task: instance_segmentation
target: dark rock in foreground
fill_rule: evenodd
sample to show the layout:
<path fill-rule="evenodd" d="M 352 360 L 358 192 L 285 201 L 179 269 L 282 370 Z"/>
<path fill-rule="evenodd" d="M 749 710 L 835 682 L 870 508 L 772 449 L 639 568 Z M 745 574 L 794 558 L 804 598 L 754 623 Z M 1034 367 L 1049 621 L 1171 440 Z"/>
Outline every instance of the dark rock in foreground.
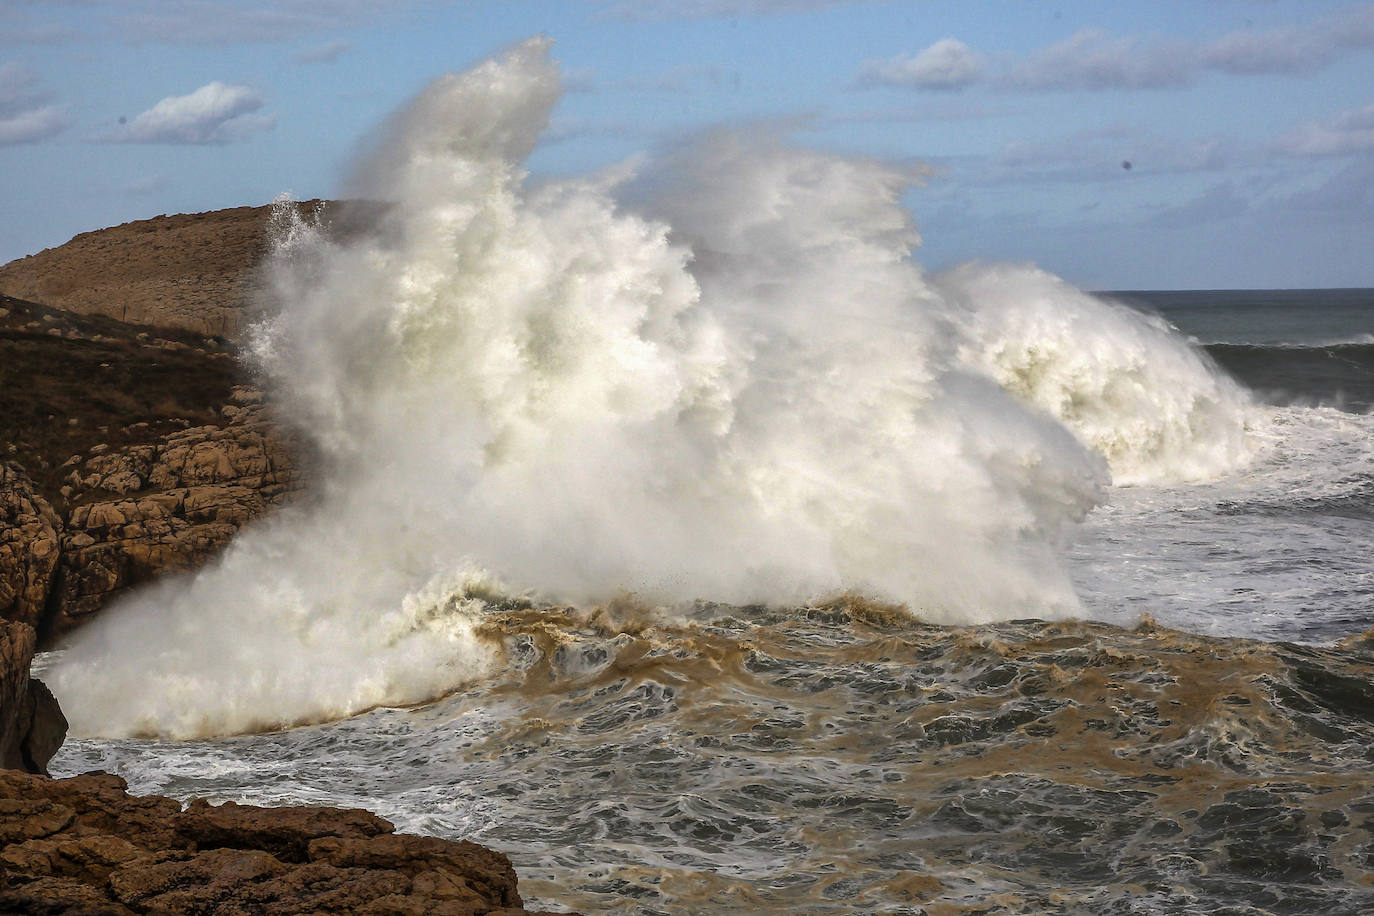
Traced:
<path fill-rule="evenodd" d="M 173 798 L 130 796 L 121 778 L 97 772 L 59 781 L 15 772 L 0 772 L 0 912 L 55 913 L 348 914 L 466 916 L 514 916 L 525 913 L 509 859 L 477 844 L 393 833 L 392 824 L 364 811 L 323 808 L 265 808 L 194 801 L 185 810 Z"/>
<path fill-rule="evenodd" d="M 31 773 L 45 773 L 47 763 L 61 746 L 66 733 L 67 723 L 54 697 L 42 683 L 30 677 L 30 667 L 36 644 L 36 635 L 31 626 L 20 622 L 0 620 L 0 767 L 24 770 Z"/>

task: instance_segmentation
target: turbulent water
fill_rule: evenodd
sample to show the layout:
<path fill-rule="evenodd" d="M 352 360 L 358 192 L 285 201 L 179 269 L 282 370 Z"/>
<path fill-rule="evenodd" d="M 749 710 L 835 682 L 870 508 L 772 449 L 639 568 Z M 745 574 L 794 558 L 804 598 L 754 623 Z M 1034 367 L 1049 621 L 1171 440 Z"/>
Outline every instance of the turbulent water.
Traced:
<path fill-rule="evenodd" d="M 321 457 L 313 496 L 243 532 L 214 566 L 136 595 L 76 635 L 45 671 L 78 733 L 53 766 L 117 769 L 138 789 L 243 800 L 367 805 L 413 830 L 480 839 L 513 855 L 527 897 L 599 911 L 941 912 L 969 904 L 1016 912 L 1072 904 L 1099 912 L 1208 911 L 1231 901 L 1288 912 L 1357 912 L 1368 903 L 1372 660 L 1366 643 L 1316 650 L 1028 618 L 1091 618 L 1133 627 L 1143 613 L 1192 632 L 1327 644 L 1374 627 L 1374 469 L 1368 352 L 1374 305 L 1366 294 L 1086 294 L 1031 266 L 984 264 L 929 275 L 911 256 L 920 239 L 900 201 L 914 174 L 886 164 L 796 148 L 783 138 L 713 132 L 640 168 L 545 182 L 523 170 L 561 90 L 544 41 L 531 41 L 463 74 L 440 78 L 388 123 L 354 178 L 350 192 L 379 202 L 376 231 L 343 239 L 281 207 L 252 358 Z"/>

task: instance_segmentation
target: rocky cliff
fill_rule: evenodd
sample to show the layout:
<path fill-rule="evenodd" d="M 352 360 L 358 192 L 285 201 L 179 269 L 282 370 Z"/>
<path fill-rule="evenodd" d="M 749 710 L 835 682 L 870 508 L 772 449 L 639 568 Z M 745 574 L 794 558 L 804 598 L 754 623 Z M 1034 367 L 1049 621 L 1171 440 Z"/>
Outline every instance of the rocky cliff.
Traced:
<path fill-rule="evenodd" d="M 275 420 L 232 353 L 212 339 L 167 329 L 149 328 L 0 297 L 0 503 L 0 617 L 29 623 L 46 643 L 85 620 L 113 597 L 164 572 L 189 568 L 213 555 L 240 527 L 288 498 L 300 484 L 297 437 Z"/>

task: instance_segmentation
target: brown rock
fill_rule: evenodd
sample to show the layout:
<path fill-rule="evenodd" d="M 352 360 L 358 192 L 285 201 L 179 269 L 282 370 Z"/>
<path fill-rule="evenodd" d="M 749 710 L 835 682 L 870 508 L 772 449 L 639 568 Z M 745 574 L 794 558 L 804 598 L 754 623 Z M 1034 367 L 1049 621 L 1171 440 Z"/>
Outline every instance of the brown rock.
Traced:
<path fill-rule="evenodd" d="M 131 324 L 184 330 L 203 336 L 235 337 L 257 283 L 256 268 L 266 251 L 273 206 L 231 208 L 207 213 L 161 216 L 77 235 L 65 244 L 0 266 L 0 293 L 84 314 L 104 316 Z M 377 216 L 377 205 L 308 201 L 296 205 L 302 213 L 318 214 L 337 231 L 348 233 L 364 230 Z M 157 345 L 165 351 L 192 350 L 187 340 L 158 340 Z"/>
<path fill-rule="evenodd" d="M 236 389 L 235 395 L 249 405 L 237 408 L 229 424 L 175 430 L 152 442 L 94 451 L 71 464 L 66 477 L 69 503 L 74 505 L 62 536 L 62 553 L 53 582 L 47 635 L 56 636 L 81 624 L 111 599 L 163 573 L 192 568 L 219 551 L 241 527 L 284 501 L 299 487 L 294 438 L 268 414 L 256 394 Z"/>
<path fill-rule="evenodd" d="M 0 463 L 0 618 L 20 621 L 36 629 L 40 626 L 58 559 L 63 526 L 54 510 L 37 492 L 21 468 L 13 463 Z"/>
<path fill-rule="evenodd" d="M 123 780 L 101 773 L 59 780 L 0 771 L 0 865 L 6 875 L 0 889 L 0 912 L 109 913 L 415 914 L 520 916 L 525 913 L 512 867 L 504 856 L 471 843 L 393 834 L 392 825 L 364 811 L 323 808 L 267 808 L 193 801 L 184 812 L 173 799 L 128 796 Z"/>

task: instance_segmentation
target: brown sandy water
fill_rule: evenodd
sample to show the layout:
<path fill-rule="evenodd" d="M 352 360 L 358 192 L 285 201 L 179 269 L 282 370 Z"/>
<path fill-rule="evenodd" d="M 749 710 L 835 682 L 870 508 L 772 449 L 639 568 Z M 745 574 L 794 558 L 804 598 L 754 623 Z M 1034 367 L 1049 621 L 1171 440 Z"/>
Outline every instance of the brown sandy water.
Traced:
<path fill-rule="evenodd" d="M 475 838 L 512 855 L 526 898 L 592 912 L 964 913 L 1029 912 L 1363 913 L 1374 907 L 1374 643 L 1367 637 L 1328 648 L 1195 636 L 1144 623 L 1131 631 L 1094 623 L 1023 621 L 963 628 L 928 626 L 892 609 L 847 599 L 824 607 L 781 611 L 701 605 L 684 614 L 620 607 L 587 614 L 560 609 L 492 609 L 483 633 L 504 647 L 507 662 L 496 679 L 411 711 L 381 710 L 331 725 L 205 742 L 75 742 L 58 761 L 60 769 L 117 768 L 141 790 L 248 800 L 367 804 L 407 829 Z"/>

